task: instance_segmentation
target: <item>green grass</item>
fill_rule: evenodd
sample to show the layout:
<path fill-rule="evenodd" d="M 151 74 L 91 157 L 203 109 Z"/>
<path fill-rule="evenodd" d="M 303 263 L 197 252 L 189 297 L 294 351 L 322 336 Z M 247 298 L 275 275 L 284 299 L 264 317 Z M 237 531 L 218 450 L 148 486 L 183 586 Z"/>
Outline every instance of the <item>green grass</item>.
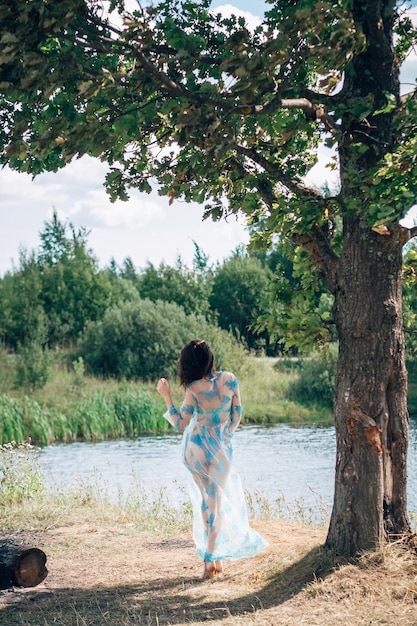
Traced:
<path fill-rule="evenodd" d="M 137 382 L 118 382 L 114 380 L 102 380 L 84 375 L 83 363 L 75 362 L 68 368 L 68 360 L 58 353 L 52 366 L 48 381 L 42 389 L 30 390 L 14 386 L 13 370 L 17 364 L 14 355 L 0 352 L 0 410 L 2 417 L 0 425 L 0 444 L 12 441 L 29 441 L 43 445 L 56 441 L 68 442 L 78 440 L 100 440 L 168 432 L 171 428 L 163 417 L 165 405 L 156 391 L 156 384 Z M 299 373 L 290 367 L 277 370 L 275 360 L 253 358 L 249 368 L 240 378 L 245 423 L 269 424 L 282 422 L 299 424 L 308 422 L 331 423 L 332 419 L 331 412 L 314 404 L 300 403 L 287 397 L 288 389 Z M 174 402 L 181 404 L 183 391 L 174 380 L 172 385 Z"/>
<path fill-rule="evenodd" d="M 330 408 L 318 405 L 317 402 L 298 402 L 288 397 L 292 385 L 299 375 L 299 369 L 294 368 L 290 362 L 287 366 L 285 361 L 281 363 L 278 359 L 258 358 L 253 373 L 249 376 L 239 379 L 243 406 L 244 422 L 263 424 L 286 423 L 296 424 L 307 423 L 317 423 L 321 425 L 333 424 L 333 416 Z"/>
<path fill-rule="evenodd" d="M 43 445 L 56 441 L 69 442 L 79 440 L 102 440 L 173 431 L 163 417 L 166 406 L 156 391 L 156 383 L 130 382 L 120 382 L 86 376 L 81 362 L 71 363 L 66 355 L 56 353 L 48 381 L 42 389 L 31 390 L 15 386 L 16 357 L 0 350 L 0 444 L 12 441 L 29 441 Z M 284 423 L 297 425 L 311 423 L 323 425 L 333 425 L 333 415 L 330 403 L 321 402 L 319 396 L 310 399 L 293 391 L 300 387 L 301 361 L 252 357 L 248 367 L 239 377 L 243 406 L 243 423 L 264 424 Z M 417 414 L 417 366 L 413 363 L 410 367 L 409 398 L 410 414 Z M 172 380 L 173 400 L 179 406 L 183 397 L 183 390 Z"/>

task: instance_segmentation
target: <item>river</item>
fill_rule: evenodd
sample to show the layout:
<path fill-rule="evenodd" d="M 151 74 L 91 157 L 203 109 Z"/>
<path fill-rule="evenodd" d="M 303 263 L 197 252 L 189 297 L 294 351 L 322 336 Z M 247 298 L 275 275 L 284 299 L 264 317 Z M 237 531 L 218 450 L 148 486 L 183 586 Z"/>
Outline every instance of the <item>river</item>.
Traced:
<path fill-rule="evenodd" d="M 184 487 L 188 478 L 187 473 L 181 461 L 181 435 L 151 436 L 91 443 L 87 442 L 48 445 L 41 450 L 39 458 L 41 469 L 49 490 L 57 490 L 73 486 L 91 486 L 104 497 L 114 502 L 123 502 L 138 490 L 151 495 L 163 492 L 174 505 L 183 503 L 186 498 Z M 330 513 L 334 484 L 335 448 L 335 435 L 333 427 L 292 427 L 285 425 L 276 425 L 271 427 L 244 426 L 236 432 L 234 440 L 234 460 L 246 490 L 260 501 L 285 503 L 291 511 L 302 510 L 314 520 L 317 516 L 317 511 L 327 509 Z M 417 423 L 411 421 L 408 469 L 408 510 L 417 513 Z"/>

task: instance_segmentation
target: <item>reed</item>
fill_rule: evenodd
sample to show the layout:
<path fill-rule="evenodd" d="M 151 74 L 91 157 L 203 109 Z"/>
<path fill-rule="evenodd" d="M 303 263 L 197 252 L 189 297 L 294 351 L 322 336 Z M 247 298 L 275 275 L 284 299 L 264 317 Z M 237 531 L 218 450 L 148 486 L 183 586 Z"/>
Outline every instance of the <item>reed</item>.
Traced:
<path fill-rule="evenodd" d="M 67 399 L 60 405 L 41 404 L 32 398 L 25 396 L 14 398 L 6 394 L 0 394 L 0 409 L 2 417 L 0 429 L 0 444 L 14 441 L 29 441 L 44 445 L 55 441 L 68 442 L 78 440 L 100 440 L 123 437 L 134 437 L 142 434 L 161 433 L 166 432 L 170 426 L 163 417 L 164 410 L 160 398 L 154 397 L 145 389 L 122 386 L 115 391 L 102 390 L 91 395 L 86 392 L 80 394 L 77 398 Z"/>
<path fill-rule="evenodd" d="M 55 441 L 68 442 L 79 440 L 99 440 L 169 432 L 171 428 L 163 418 L 165 406 L 155 389 L 155 383 L 117 381 L 109 379 L 99 379 L 85 375 L 83 363 L 80 359 L 71 363 L 69 355 L 57 354 L 47 383 L 44 388 L 31 391 L 13 386 L 13 371 L 16 365 L 15 356 L 0 350 L 0 443 L 29 440 L 42 446 Z M 247 370 L 241 372 L 239 377 L 243 406 L 243 423 L 263 424 L 286 423 L 297 425 L 308 423 L 330 425 L 334 422 L 331 408 L 320 403 L 316 398 L 300 397 L 294 391 L 299 383 L 302 368 L 299 360 L 251 357 L 252 366 Z M 417 390 L 414 367 L 410 369 L 410 388 L 409 399 L 410 413 L 415 413 Z M 175 381 L 171 381 L 174 401 L 178 405 L 182 402 L 183 392 Z"/>

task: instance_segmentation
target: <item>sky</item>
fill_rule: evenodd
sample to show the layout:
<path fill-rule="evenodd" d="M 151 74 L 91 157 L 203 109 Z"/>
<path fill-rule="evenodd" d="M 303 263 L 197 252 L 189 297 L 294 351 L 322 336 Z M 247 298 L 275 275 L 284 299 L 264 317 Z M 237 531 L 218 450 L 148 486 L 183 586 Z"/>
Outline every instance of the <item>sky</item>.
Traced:
<path fill-rule="evenodd" d="M 149 262 L 157 266 L 162 262 L 174 265 L 179 256 L 186 265 L 191 266 L 195 250 L 194 241 L 207 256 L 212 264 L 229 257 L 238 246 L 247 244 L 249 238 L 243 219 L 232 217 L 225 221 L 202 220 L 203 208 L 197 204 L 188 204 L 175 199 L 171 206 L 167 197 L 159 196 L 156 190 L 149 195 L 132 189 L 129 201 L 111 203 L 106 194 L 103 184 L 108 166 L 95 159 L 85 156 L 74 161 L 58 172 L 41 174 L 34 178 L 26 174 L 12 171 L 6 167 L 0 171 L 0 217 L 1 225 L 0 248 L 0 275 L 18 265 L 20 247 L 29 251 L 39 248 L 39 235 L 55 210 L 61 220 L 72 224 L 76 228 L 85 227 L 89 231 L 88 242 L 101 267 L 107 266 L 112 258 L 120 266 L 127 257 L 131 258 L 137 269 L 144 269 Z M 268 6 L 260 0 L 234 0 L 234 5 L 224 4 L 224 0 L 216 0 L 213 5 L 224 13 L 243 11 L 254 23 Z M 336 183 L 335 175 L 324 166 L 332 155 L 322 148 L 318 165 L 310 172 L 306 182 L 320 186 L 327 182 L 331 188 Z M 411 90 L 417 76 L 417 59 L 412 57 L 402 75 L 405 90 Z M 414 221 L 410 216 L 409 223 Z"/>

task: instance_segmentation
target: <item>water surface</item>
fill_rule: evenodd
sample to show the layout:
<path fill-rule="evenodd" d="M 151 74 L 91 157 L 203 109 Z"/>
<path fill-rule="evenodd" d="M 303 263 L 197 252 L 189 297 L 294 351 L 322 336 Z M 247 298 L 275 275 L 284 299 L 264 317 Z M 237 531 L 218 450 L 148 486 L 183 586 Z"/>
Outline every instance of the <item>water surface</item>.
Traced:
<path fill-rule="evenodd" d="M 175 505 L 186 500 L 185 487 L 188 475 L 181 461 L 181 435 L 166 435 L 90 443 L 55 444 L 43 448 L 40 454 L 41 468 L 49 489 L 58 489 L 67 485 L 91 484 L 99 487 L 103 494 L 114 502 L 127 498 L 138 486 L 150 494 L 162 489 Z M 330 509 L 333 496 L 335 457 L 335 428 L 301 427 L 296 428 L 284 425 L 277 425 L 272 427 L 259 427 L 245 426 L 237 431 L 234 440 L 234 460 L 245 488 L 252 494 L 260 494 L 272 501 L 283 497 L 291 508 L 301 504 L 305 509 L 324 505 Z M 417 426 L 412 422 L 410 432 L 408 494 L 408 510 L 417 512 Z"/>

